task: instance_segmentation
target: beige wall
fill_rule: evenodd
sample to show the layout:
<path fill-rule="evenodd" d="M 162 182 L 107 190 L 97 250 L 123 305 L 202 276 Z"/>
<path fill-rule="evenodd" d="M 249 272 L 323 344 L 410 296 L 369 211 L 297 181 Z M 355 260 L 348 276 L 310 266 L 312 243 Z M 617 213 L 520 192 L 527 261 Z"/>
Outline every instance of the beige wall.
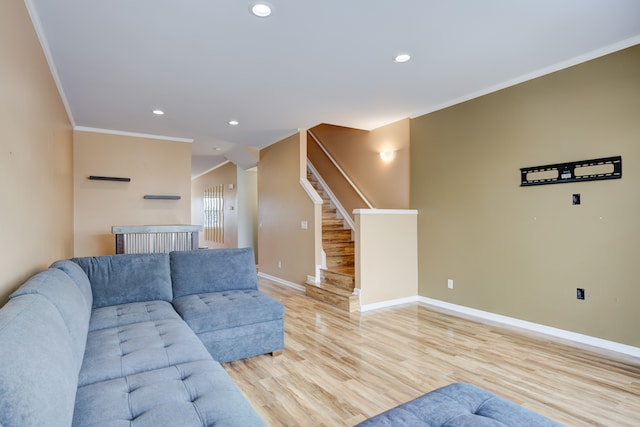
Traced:
<path fill-rule="evenodd" d="M 362 309 L 366 310 L 369 305 L 416 297 L 418 287 L 417 244 L 417 212 L 412 210 L 397 210 L 363 209 L 356 211 L 355 219 L 356 225 L 355 241 L 356 265 L 356 287 L 360 289 L 360 302 Z"/>
<path fill-rule="evenodd" d="M 224 242 L 220 243 L 204 239 L 204 231 L 200 233 L 199 242 L 200 246 L 205 246 L 209 248 L 229 248 L 238 247 L 237 196 L 238 187 L 237 178 L 237 167 L 234 163 L 229 162 L 193 180 L 191 184 L 191 195 L 192 201 L 191 224 L 203 225 L 204 221 L 204 193 L 205 189 L 222 184 L 224 188 Z"/>
<path fill-rule="evenodd" d="M 375 208 L 384 209 L 405 209 L 409 207 L 410 201 L 409 169 L 410 141 L 410 122 L 408 118 L 371 131 L 367 131 L 323 124 L 310 129 L 325 147 L 340 166 Z M 389 163 L 382 162 L 379 152 L 387 150 L 395 151 L 395 158 Z M 333 190 L 331 178 L 322 176 Z M 354 208 L 367 208 L 362 204 Z M 335 195 L 340 197 L 336 188 Z"/>
<path fill-rule="evenodd" d="M 635 346 L 640 346 L 639 324 L 640 274 L 640 77 L 640 45 L 455 106 L 411 120 L 411 206 L 419 211 L 419 295 Z M 521 187 L 519 168 L 553 163 L 582 160 L 622 155 L 623 177 L 618 180 Z M 581 193 L 582 205 L 572 206 L 572 193 Z M 586 288 L 586 300 L 576 300 L 577 287 Z M 447 279 L 454 279 L 454 290 L 447 289 Z"/>
<path fill-rule="evenodd" d="M 303 135 L 297 134 L 261 150 L 258 168 L 258 222 L 259 272 L 267 274 L 299 285 L 315 273 L 315 241 L 314 237 L 315 227 L 315 206 L 300 184 L 300 166 Z M 307 221 L 308 229 L 301 229 L 301 221 Z"/>
<path fill-rule="evenodd" d="M 75 243 L 75 256 L 89 256 L 115 254 L 115 239 L 111 231 L 111 226 L 189 224 L 191 220 L 191 182 L 190 178 L 191 148 L 189 143 L 80 131 L 75 131 L 74 137 Z M 131 182 L 94 181 L 87 178 L 91 175 L 131 178 Z M 144 200 L 143 195 L 181 195 L 181 200 Z"/>
<path fill-rule="evenodd" d="M 237 231 L 237 241 L 238 247 L 253 247 L 257 264 L 258 256 L 258 210 L 257 167 L 253 167 L 248 170 L 237 168 L 237 180 L 238 186 L 237 209 L 238 224 Z"/>
<path fill-rule="evenodd" d="M 70 123 L 23 1 L 1 1 L 0 6 L 0 231 L 3 242 L 0 254 L 0 305 L 4 304 L 7 295 L 32 274 L 47 267 L 52 261 L 73 256 L 72 132 Z"/>

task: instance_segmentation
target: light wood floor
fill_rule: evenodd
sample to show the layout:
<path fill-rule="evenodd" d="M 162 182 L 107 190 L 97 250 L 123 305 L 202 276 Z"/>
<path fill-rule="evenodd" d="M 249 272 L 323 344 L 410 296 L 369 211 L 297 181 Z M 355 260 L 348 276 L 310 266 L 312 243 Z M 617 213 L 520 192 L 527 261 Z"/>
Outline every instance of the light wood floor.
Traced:
<path fill-rule="evenodd" d="M 266 355 L 223 364 L 268 426 L 349 426 L 449 383 L 460 381 L 473 383 L 569 426 L 640 426 L 640 360 L 631 358 L 592 352 L 542 338 L 456 317 L 413 304 L 363 313 L 346 313 L 306 297 L 302 292 L 260 279 L 260 289 L 285 303 L 285 352 L 276 358 Z"/>

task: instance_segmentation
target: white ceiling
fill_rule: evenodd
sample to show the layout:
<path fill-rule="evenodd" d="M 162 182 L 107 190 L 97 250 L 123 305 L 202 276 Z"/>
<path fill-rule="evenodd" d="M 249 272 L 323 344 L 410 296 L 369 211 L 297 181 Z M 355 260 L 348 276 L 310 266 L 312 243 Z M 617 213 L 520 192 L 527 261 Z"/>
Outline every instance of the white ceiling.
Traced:
<path fill-rule="evenodd" d="M 324 122 L 369 130 L 401 119 L 418 116 L 535 77 L 640 43 L 640 0 L 315 0 L 268 0 L 274 11 L 269 18 L 257 18 L 248 12 L 253 0 L 25 0 L 64 98 L 74 126 L 153 135 L 192 140 L 194 176 L 226 160 L 225 154 L 247 147 L 262 148 L 298 131 Z M 409 52 L 413 60 L 403 64 L 393 63 L 395 54 Z M 150 112 L 157 107 L 167 113 L 159 118 Z M 233 128 L 227 122 L 234 118 L 241 123 Z"/>

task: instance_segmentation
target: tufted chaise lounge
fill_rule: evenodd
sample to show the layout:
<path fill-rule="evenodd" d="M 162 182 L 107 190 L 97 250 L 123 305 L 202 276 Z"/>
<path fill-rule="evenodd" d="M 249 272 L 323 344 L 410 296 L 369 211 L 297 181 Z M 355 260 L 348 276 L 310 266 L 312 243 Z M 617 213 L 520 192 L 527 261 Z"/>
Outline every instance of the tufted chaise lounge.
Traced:
<path fill-rule="evenodd" d="M 399 426 L 456 427 L 562 427 L 558 423 L 479 387 L 466 383 L 454 383 L 431 392 L 360 423 L 357 427 Z"/>
<path fill-rule="evenodd" d="M 79 258 L 55 262 L 50 268 L 33 276 L 11 295 L 6 305 L 0 309 L 0 427 L 41 426 L 265 426 L 219 362 L 282 350 L 284 345 L 283 317 L 285 309 L 280 302 L 258 292 L 253 252 L 249 249 L 222 250 L 192 251 L 179 254 L 145 254 Z"/>

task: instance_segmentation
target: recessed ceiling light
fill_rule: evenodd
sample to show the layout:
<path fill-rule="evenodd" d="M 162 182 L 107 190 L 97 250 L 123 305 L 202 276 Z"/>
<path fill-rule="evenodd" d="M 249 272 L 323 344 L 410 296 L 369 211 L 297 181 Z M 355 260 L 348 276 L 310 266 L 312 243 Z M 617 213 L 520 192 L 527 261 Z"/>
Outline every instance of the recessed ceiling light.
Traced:
<path fill-rule="evenodd" d="M 228 124 L 232 126 L 236 126 L 240 123 L 236 120 L 231 120 L 227 122 L 229 123 Z"/>
<path fill-rule="evenodd" d="M 411 55 L 406 53 L 401 53 L 403 54 L 399 54 L 394 58 L 394 62 L 398 63 L 402 63 L 407 62 L 411 59 Z"/>
<path fill-rule="evenodd" d="M 252 14 L 258 17 L 268 17 L 272 12 L 271 6 L 267 3 L 261 2 L 257 3 L 254 3 L 251 7 L 250 9 Z"/>
<path fill-rule="evenodd" d="M 157 109 L 152 110 L 153 114 L 158 115 L 163 115 L 165 114 L 163 110 Z"/>

